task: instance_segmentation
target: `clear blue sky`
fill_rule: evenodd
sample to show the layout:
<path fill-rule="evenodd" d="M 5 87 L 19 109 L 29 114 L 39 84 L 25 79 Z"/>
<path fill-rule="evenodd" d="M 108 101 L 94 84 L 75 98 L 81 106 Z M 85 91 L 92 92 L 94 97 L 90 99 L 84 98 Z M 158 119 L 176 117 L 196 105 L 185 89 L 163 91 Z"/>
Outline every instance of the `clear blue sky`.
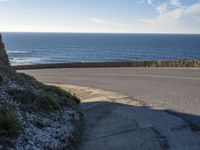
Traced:
<path fill-rule="evenodd" d="M 123 33 L 121 32 L 130 33 L 200 33 L 200 0 L 0 0 L 0 31 L 34 32 L 116 32 Z"/>

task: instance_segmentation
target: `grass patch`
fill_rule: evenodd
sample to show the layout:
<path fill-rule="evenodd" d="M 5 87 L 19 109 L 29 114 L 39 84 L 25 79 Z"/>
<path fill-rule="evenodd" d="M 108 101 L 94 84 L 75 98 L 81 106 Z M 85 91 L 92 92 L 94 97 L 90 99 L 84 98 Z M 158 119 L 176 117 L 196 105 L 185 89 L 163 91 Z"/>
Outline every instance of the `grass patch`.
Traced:
<path fill-rule="evenodd" d="M 5 107 L 1 107 L 0 110 L 0 136 L 6 136 L 11 137 L 15 136 L 20 132 L 21 126 L 19 122 L 14 114 L 9 108 Z"/>

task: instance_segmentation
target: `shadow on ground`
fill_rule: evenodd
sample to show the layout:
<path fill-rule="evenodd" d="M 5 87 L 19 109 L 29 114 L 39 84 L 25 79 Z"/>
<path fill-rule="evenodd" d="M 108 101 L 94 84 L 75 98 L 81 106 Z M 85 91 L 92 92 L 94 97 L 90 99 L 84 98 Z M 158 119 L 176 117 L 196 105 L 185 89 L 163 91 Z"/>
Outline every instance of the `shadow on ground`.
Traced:
<path fill-rule="evenodd" d="M 93 149 L 98 150 L 165 150 L 169 149 L 184 150 L 199 150 L 200 146 L 200 116 L 198 116 L 167 110 L 161 110 L 153 109 L 147 106 L 135 106 L 131 105 L 112 102 L 99 101 L 97 102 L 85 102 L 81 104 L 85 115 L 85 129 L 80 147 L 81 150 L 89 150 Z"/>

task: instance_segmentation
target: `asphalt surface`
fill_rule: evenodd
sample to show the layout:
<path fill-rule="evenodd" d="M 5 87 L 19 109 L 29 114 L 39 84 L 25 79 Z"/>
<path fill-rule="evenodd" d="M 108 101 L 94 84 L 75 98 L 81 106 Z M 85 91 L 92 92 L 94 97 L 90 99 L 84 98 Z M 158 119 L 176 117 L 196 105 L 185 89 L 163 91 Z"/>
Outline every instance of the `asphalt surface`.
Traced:
<path fill-rule="evenodd" d="M 82 139 L 79 145 L 79 150 L 90 150 L 95 148 L 95 150 L 164 150 L 199 150 L 200 144 L 200 132 L 196 130 L 193 130 L 193 125 L 192 125 L 178 116 L 171 115 L 171 114 L 161 109 L 156 109 L 145 105 L 139 101 L 128 98 L 124 95 L 99 89 L 63 84 L 57 84 L 54 86 L 58 86 L 65 90 L 70 91 L 78 96 L 82 101 L 81 105 L 84 116 L 84 131 L 82 134 Z"/>
<path fill-rule="evenodd" d="M 199 120 L 200 112 L 200 69 L 194 69 L 168 68 L 75 68 L 71 69 L 67 68 L 65 69 L 54 69 L 32 70 L 26 70 L 20 71 L 34 76 L 40 81 L 44 82 L 57 83 L 63 83 L 77 85 L 92 87 L 116 92 L 124 94 L 133 98 L 134 99 L 139 99 L 144 101 L 148 104 L 155 104 L 174 111 L 183 113 L 191 115 Z"/>

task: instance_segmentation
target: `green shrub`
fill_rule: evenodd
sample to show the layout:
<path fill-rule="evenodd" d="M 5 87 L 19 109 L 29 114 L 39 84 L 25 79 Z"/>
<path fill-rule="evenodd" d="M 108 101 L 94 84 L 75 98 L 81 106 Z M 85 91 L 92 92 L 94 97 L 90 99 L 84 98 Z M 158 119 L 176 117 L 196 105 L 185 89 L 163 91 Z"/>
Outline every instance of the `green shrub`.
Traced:
<path fill-rule="evenodd" d="M 64 98 L 68 100 L 70 100 L 75 101 L 78 105 L 80 103 L 80 99 L 78 98 L 74 95 L 72 95 L 64 90 L 58 87 L 52 86 L 46 86 L 45 89 L 45 91 L 47 91 L 53 94 L 55 94 L 60 97 L 62 98 L 60 99 Z"/>
<path fill-rule="evenodd" d="M 70 101 L 70 100 L 75 101 L 78 105 L 80 102 L 80 98 L 79 100 L 76 96 L 72 95 L 64 90 L 58 87 L 45 85 L 39 82 L 33 77 L 29 75 L 22 73 L 20 73 L 20 75 L 24 80 L 24 82 L 31 84 L 33 87 L 39 90 L 43 90 L 43 92 L 48 93 L 50 94 L 48 95 L 54 95 L 59 96 L 60 99 L 65 99 L 62 103 L 66 104 L 65 103 L 67 102 L 64 102 L 65 100 Z"/>
<path fill-rule="evenodd" d="M 52 111 L 57 110 L 61 107 L 59 104 L 59 103 L 58 99 L 57 99 L 51 95 L 47 93 L 44 92 L 40 93 L 40 96 L 39 94 L 35 100 L 35 101 L 34 105 L 38 108 L 36 109 L 42 110 L 48 112 Z"/>
<path fill-rule="evenodd" d="M 57 103 L 55 98 L 47 93 L 41 92 L 37 93 L 37 94 L 29 90 L 24 90 L 26 91 L 20 90 L 11 90 L 13 91 L 9 91 L 9 93 L 13 98 L 15 100 L 21 103 L 26 105 L 27 107 L 32 109 L 34 111 L 47 111 L 45 112 L 56 110 L 59 108 L 59 104 Z"/>
<path fill-rule="evenodd" d="M 80 100 L 75 96 L 74 96 L 67 92 L 66 91 L 54 86 L 50 86 L 43 84 L 39 82 L 34 78 L 28 75 L 24 74 L 20 74 L 19 77 L 18 83 L 19 83 L 25 87 L 25 90 L 16 90 L 16 89 L 8 91 L 8 92 L 12 97 L 15 100 L 23 104 L 28 108 L 29 108 L 34 111 L 45 112 L 49 112 L 57 110 L 63 107 L 69 105 L 67 106 L 73 105 L 77 103 L 78 105 L 80 102 Z"/>
<path fill-rule="evenodd" d="M 19 84 L 23 85 L 32 86 L 36 88 L 40 88 L 44 85 L 43 84 L 39 82 L 33 77 L 29 75 L 22 73 L 18 73 L 18 79 L 17 79 Z"/>
<path fill-rule="evenodd" d="M 57 110 L 64 106 L 69 105 L 67 104 L 79 103 L 80 101 L 79 99 L 60 89 L 56 87 L 50 87 L 46 86 L 48 87 L 40 91 L 34 92 L 30 90 L 12 90 L 7 92 L 12 96 L 12 97 L 14 100 L 23 104 L 29 108 L 34 111 L 45 112 L 49 112 Z"/>
<path fill-rule="evenodd" d="M 24 73 L 18 73 L 21 77 L 29 81 L 30 83 L 30 81 L 35 82 L 37 80 L 35 78 L 31 76 Z"/>
<path fill-rule="evenodd" d="M 28 90 L 11 90 L 7 92 L 13 97 L 14 101 L 15 100 L 23 104 L 29 105 L 28 104 L 34 103 L 34 102 L 36 98 L 36 96 L 32 91 Z"/>
<path fill-rule="evenodd" d="M 15 136 L 20 132 L 21 126 L 19 122 L 14 114 L 10 109 L 6 107 L 2 107 L 1 109 L 0 107 L 0 136 L 6 136 L 10 137 Z"/>

